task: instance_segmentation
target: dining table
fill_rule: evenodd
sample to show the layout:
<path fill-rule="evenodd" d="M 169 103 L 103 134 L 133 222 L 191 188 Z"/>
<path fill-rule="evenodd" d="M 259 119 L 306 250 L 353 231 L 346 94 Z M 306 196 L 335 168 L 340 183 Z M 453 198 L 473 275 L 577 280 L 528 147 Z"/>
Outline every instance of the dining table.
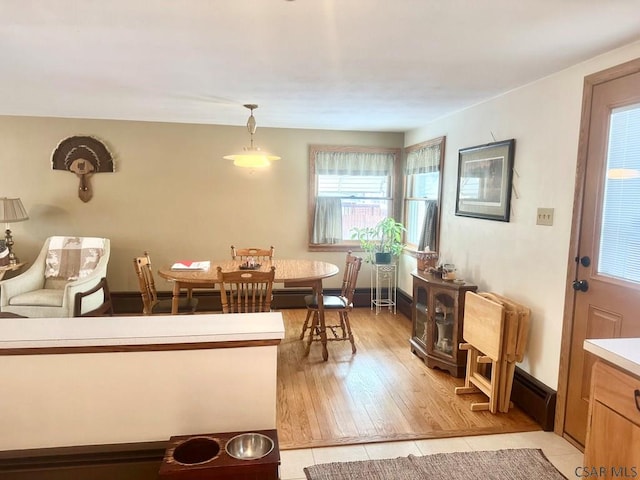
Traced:
<path fill-rule="evenodd" d="M 339 274 L 339 267 L 331 263 L 317 260 L 299 259 L 272 259 L 255 266 L 252 270 L 268 272 L 271 268 L 275 266 L 275 276 L 274 283 L 283 284 L 285 288 L 290 287 L 309 287 L 313 289 L 313 294 L 317 296 L 319 309 L 319 332 L 322 345 L 322 355 L 324 360 L 328 360 L 327 341 L 324 314 L 322 280 Z M 163 267 L 158 270 L 159 276 L 173 283 L 172 314 L 177 314 L 181 291 L 202 288 L 214 288 L 219 282 L 217 270 L 219 266 L 225 272 L 236 271 L 240 270 L 246 266 L 243 260 L 215 260 L 209 261 L 209 268 L 204 270 L 197 270 L 173 269 L 169 266 Z M 309 340 L 305 354 L 309 353 L 311 342 Z"/>

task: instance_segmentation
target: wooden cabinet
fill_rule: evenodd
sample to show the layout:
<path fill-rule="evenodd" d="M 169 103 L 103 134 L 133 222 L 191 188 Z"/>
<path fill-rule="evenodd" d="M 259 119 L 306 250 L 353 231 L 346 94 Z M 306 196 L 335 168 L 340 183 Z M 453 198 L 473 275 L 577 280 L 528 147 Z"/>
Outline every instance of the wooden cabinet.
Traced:
<path fill-rule="evenodd" d="M 457 377 L 464 377 L 466 366 L 466 351 L 459 351 L 458 346 L 462 339 L 465 293 L 469 291 L 476 291 L 478 286 L 467 283 L 458 284 L 451 281 L 445 281 L 428 273 L 413 271 L 412 337 L 410 341 L 412 352 L 422 358 L 429 367 L 442 369 Z"/>
<path fill-rule="evenodd" d="M 584 461 L 585 471 L 590 476 L 601 478 L 635 478 L 640 475 L 640 378 L 627 373 L 602 361 L 597 361 L 593 368 L 588 422 Z"/>

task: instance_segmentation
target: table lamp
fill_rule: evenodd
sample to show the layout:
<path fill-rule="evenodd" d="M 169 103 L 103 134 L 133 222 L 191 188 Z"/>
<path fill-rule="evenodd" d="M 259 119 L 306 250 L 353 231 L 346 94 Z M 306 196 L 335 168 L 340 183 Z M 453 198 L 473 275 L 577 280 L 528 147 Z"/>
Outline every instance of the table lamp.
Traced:
<path fill-rule="evenodd" d="M 23 221 L 29 218 L 23 205 L 19 198 L 8 198 L 4 197 L 0 199 L 0 222 L 4 222 L 6 225 L 5 238 L 5 243 L 9 251 L 9 264 L 12 265 L 19 263 L 18 259 L 15 255 L 12 250 L 14 243 L 9 226 L 11 223 Z"/>

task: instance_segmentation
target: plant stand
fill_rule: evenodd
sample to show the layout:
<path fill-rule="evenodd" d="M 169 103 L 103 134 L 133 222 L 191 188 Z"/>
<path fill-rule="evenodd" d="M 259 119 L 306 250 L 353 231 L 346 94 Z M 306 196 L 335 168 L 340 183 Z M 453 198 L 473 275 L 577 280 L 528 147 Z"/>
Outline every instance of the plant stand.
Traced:
<path fill-rule="evenodd" d="M 373 264 L 371 271 L 371 309 L 375 309 L 377 315 L 383 307 L 387 307 L 390 312 L 396 313 L 396 299 L 397 277 L 397 264 Z"/>

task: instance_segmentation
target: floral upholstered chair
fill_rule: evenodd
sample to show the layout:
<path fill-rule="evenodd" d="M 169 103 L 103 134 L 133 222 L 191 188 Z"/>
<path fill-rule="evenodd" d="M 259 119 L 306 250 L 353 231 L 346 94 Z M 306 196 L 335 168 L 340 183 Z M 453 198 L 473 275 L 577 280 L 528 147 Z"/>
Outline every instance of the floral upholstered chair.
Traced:
<path fill-rule="evenodd" d="M 0 282 L 0 312 L 9 312 L 28 317 L 73 317 L 74 302 L 76 293 L 89 290 L 98 284 L 102 278 L 106 277 L 110 251 L 110 240 L 105 238 L 85 237 L 69 237 L 56 236 L 47 238 L 39 255 L 31 267 L 22 274 L 10 279 Z M 83 299 L 83 309 L 90 310 L 101 304 L 103 300 L 100 296 L 100 292 L 96 292 L 95 298 L 90 296 Z"/>

